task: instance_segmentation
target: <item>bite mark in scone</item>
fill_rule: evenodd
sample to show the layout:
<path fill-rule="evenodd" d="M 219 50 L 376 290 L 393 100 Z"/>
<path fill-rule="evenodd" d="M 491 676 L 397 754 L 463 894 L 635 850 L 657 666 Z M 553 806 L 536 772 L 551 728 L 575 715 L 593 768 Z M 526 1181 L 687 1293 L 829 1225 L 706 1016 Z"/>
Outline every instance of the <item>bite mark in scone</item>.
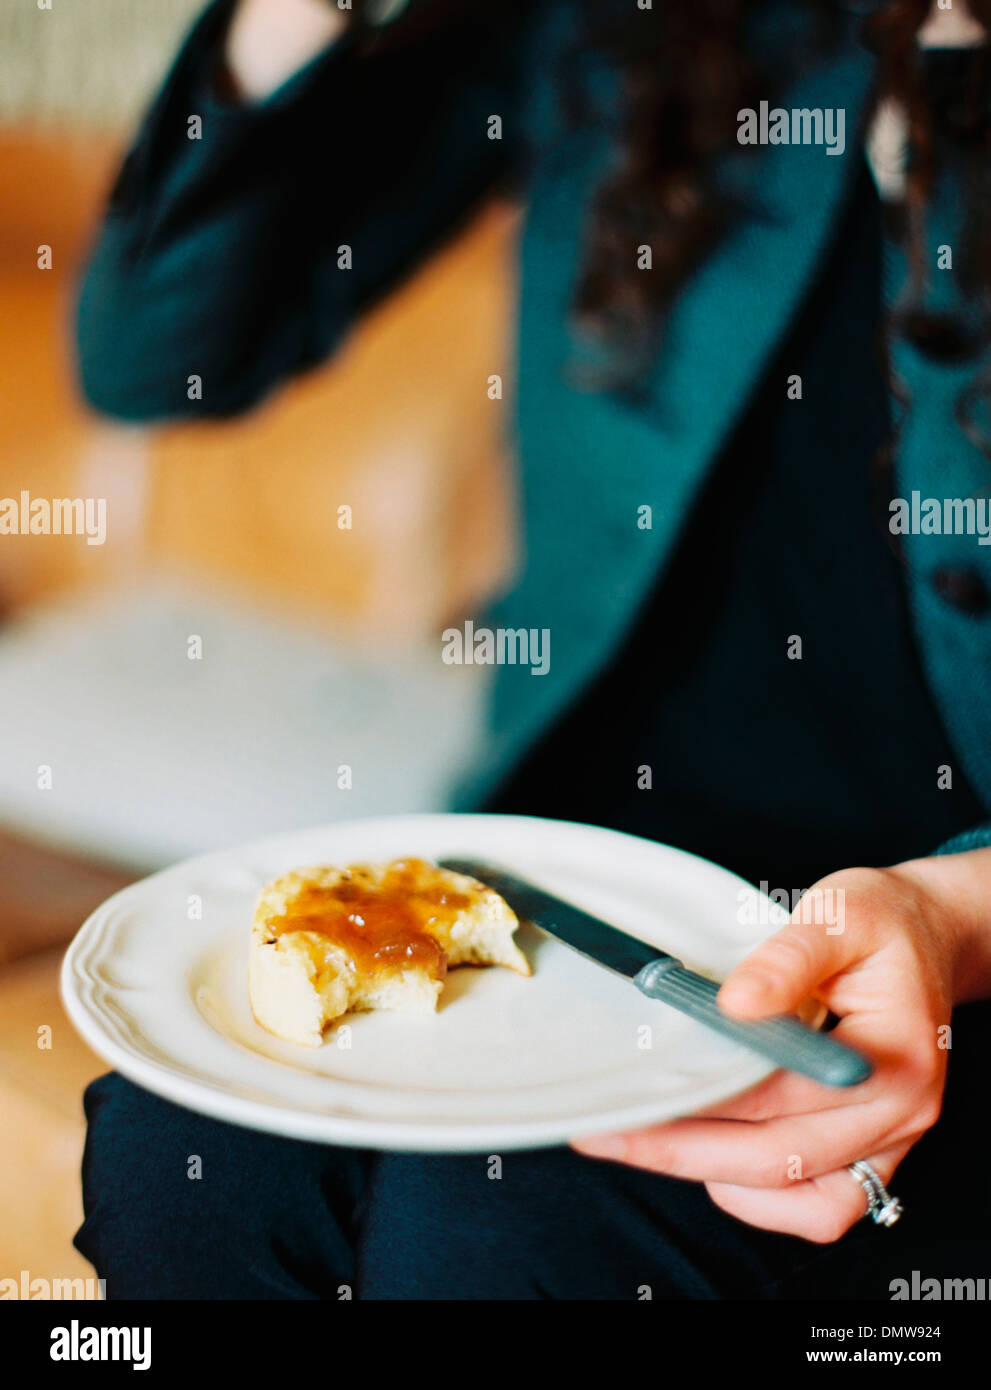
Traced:
<path fill-rule="evenodd" d="M 435 1011 L 448 966 L 499 964 L 528 977 L 531 966 L 512 939 L 519 919 L 497 893 L 476 880 L 414 858 L 340 868 L 323 866 L 291 871 L 264 887 L 254 914 L 249 960 L 249 996 L 256 1021 L 275 1035 L 294 1043 L 319 1047 L 328 1023 L 350 1011 L 388 1009 L 425 1013 Z"/>

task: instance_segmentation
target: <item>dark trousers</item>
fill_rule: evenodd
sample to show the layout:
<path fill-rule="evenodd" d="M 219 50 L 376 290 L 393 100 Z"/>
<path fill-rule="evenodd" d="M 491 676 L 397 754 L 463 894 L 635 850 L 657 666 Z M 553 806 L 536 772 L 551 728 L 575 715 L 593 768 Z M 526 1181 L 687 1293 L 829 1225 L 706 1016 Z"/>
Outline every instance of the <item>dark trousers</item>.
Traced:
<path fill-rule="evenodd" d="M 272 1299 L 352 1297 L 366 1299 L 685 1299 L 890 1298 L 889 1282 L 897 1278 L 991 1278 L 991 1201 L 987 1162 L 987 1045 L 991 1037 L 991 1004 L 960 1009 L 955 1018 L 949 1085 L 942 1119 L 905 1159 L 891 1186 L 907 1207 L 901 1222 L 888 1230 L 862 1220 L 839 1243 L 823 1246 L 750 1228 L 717 1210 L 702 1186 L 586 1158 L 564 1148 L 492 1155 L 382 1154 L 287 1140 L 213 1121 L 164 1101 L 113 1074 L 98 1079 L 86 1091 L 88 1134 L 83 1171 L 86 1218 L 74 1242 L 106 1281 L 108 1298 Z"/>

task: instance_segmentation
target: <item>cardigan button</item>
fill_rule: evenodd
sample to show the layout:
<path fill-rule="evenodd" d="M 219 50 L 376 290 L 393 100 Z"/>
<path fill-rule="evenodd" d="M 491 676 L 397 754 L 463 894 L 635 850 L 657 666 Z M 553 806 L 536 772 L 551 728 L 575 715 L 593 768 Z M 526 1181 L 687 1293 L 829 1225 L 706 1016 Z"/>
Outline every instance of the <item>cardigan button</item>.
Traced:
<path fill-rule="evenodd" d="M 975 569 L 967 567 L 939 566 L 931 573 L 931 583 L 934 590 L 948 605 L 969 616 L 982 616 L 991 608 L 991 595 L 983 578 Z"/>

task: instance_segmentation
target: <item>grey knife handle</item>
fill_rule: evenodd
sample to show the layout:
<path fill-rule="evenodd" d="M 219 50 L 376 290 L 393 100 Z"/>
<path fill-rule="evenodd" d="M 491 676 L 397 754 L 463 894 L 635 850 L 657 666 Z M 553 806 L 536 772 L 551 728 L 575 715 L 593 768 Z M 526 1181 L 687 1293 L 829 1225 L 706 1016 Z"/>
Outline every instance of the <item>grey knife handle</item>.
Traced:
<path fill-rule="evenodd" d="M 648 963 L 634 978 L 634 982 L 645 996 L 666 1003 L 728 1038 L 772 1060 L 779 1066 L 805 1075 L 816 1081 L 832 1086 L 845 1087 L 860 1083 L 870 1076 L 873 1067 L 865 1057 L 826 1034 L 817 1033 L 794 1018 L 786 1016 L 751 1022 L 731 1018 L 720 1009 L 716 1001 L 719 984 L 689 970 L 674 958 L 666 958 Z"/>

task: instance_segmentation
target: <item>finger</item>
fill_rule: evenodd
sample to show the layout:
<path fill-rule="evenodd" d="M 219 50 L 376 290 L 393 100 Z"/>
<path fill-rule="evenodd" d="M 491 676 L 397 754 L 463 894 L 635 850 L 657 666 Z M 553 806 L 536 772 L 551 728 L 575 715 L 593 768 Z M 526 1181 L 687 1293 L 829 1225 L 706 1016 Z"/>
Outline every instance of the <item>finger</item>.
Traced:
<path fill-rule="evenodd" d="M 780 1095 L 805 1100 L 801 1113 L 778 1114 L 768 1118 L 735 1118 L 689 1117 L 639 1131 L 583 1139 L 575 1146 L 590 1156 L 609 1158 L 690 1180 L 773 1187 L 838 1169 L 867 1152 L 876 1152 L 895 1142 L 919 1136 L 938 1116 L 945 1055 L 929 1047 L 920 1050 L 917 1034 L 925 1030 L 917 1012 L 906 1018 L 898 1010 L 845 1018 L 834 1034 L 864 1051 L 877 1063 L 871 1079 L 848 1092 L 779 1077 Z M 764 1100 L 776 1093 L 769 1084 Z"/>
<path fill-rule="evenodd" d="M 864 958 L 872 948 L 875 937 L 874 928 L 866 921 L 853 931 L 846 923 L 836 922 L 836 908 L 816 910 L 821 895 L 843 891 L 820 885 L 809 890 L 795 911 L 800 915 L 763 943 L 732 971 L 719 991 L 718 1004 L 727 1012 L 740 1017 L 761 1017 L 794 1009 L 820 984 Z"/>
<path fill-rule="evenodd" d="M 846 1016 L 832 1031 L 830 1036 L 868 1054 L 874 1067 L 871 1077 L 852 1091 L 818 1083 L 798 1073 L 781 1070 L 774 1072 L 743 1092 L 695 1112 L 695 1118 L 730 1119 L 757 1121 L 778 1116 L 831 1110 L 841 1106 L 873 1100 L 896 1085 L 897 1072 L 906 1066 L 906 1047 L 927 1030 L 914 1021 L 924 1012 L 924 1002 L 911 1000 L 913 1022 L 906 1022 L 907 1009 L 895 1011 L 893 1016 L 881 1009 L 868 1014 Z M 921 1072 L 913 1084 L 916 1092 L 924 1087 Z"/>
<path fill-rule="evenodd" d="M 749 1188 L 733 1184 L 709 1183 L 706 1187 L 712 1200 L 721 1210 L 753 1226 L 795 1236 L 821 1243 L 836 1241 L 867 1214 L 867 1199 L 863 1188 L 844 1167 L 840 1170 L 775 1191 Z M 903 1143 L 867 1159 L 887 1187 L 897 1167 L 911 1146 Z"/>
<path fill-rule="evenodd" d="M 850 1098 L 844 1091 L 815 1082 L 797 1073 L 778 1071 L 738 1095 L 696 1111 L 691 1119 L 736 1120 L 755 1122 L 782 1116 L 827 1111 L 850 1103 Z"/>
<path fill-rule="evenodd" d="M 588 1155 L 616 1159 L 638 1167 L 689 1180 L 774 1188 L 832 1171 L 865 1153 L 885 1146 L 901 1117 L 896 1106 L 881 1099 L 871 1103 L 838 1107 L 825 1116 L 818 1112 L 751 1123 L 745 1121 L 684 1119 L 657 1128 L 606 1137 L 604 1145 L 594 1138 L 577 1141 L 575 1146 Z"/>
<path fill-rule="evenodd" d="M 870 1078 L 852 1088 L 839 1088 L 818 1083 L 798 1073 L 781 1070 L 772 1073 L 746 1091 L 698 1112 L 698 1116 L 727 1117 L 756 1120 L 777 1114 L 798 1113 L 873 1100 L 896 1089 L 907 1096 L 915 1096 L 941 1082 L 947 1058 L 946 1049 L 938 1046 L 940 1020 L 932 1013 L 921 986 L 913 993 L 901 988 L 895 1006 L 843 1017 L 828 1036 L 866 1055 L 874 1066 Z"/>

